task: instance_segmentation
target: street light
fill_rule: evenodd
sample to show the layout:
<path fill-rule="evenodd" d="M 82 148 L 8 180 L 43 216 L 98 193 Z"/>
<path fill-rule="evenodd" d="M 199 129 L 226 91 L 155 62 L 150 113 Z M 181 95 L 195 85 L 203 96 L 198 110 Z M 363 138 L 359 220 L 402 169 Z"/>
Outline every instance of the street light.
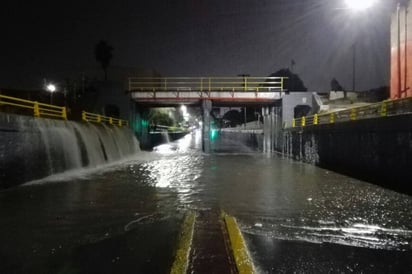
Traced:
<path fill-rule="evenodd" d="M 377 0 L 345 0 L 345 3 L 348 9 L 350 9 L 356 12 L 359 12 L 367 10 L 375 4 L 376 4 Z M 353 51 L 352 76 L 352 92 L 355 92 L 356 84 L 356 42 L 355 40 L 352 47 Z M 344 97 L 346 100 L 346 92 L 344 92 Z"/>
<path fill-rule="evenodd" d="M 356 11 L 363 11 L 369 8 L 375 4 L 377 0 L 345 0 L 346 5 L 351 9 L 355 10 Z"/>
<path fill-rule="evenodd" d="M 190 116 L 188 112 L 187 111 L 187 107 L 184 105 L 182 105 L 181 108 L 182 115 L 184 119 L 186 122 L 188 121 Z"/>
<path fill-rule="evenodd" d="M 56 90 L 56 86 L 53 84 L 51 83 L 47 85 L 46 88 L 48 92 L 49 90 L 50 94 L 50 104 L 52 104 L 52 100 L 53 94 Z"/>

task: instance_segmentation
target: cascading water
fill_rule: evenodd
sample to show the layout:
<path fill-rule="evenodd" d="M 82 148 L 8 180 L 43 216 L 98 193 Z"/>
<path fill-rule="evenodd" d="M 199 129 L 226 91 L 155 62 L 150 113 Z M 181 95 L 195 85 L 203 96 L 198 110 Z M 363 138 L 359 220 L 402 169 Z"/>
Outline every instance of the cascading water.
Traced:
<path fill-rule="evenodd" d="M 164 131 L 160 133 L 162 137 L 162 143 L 170 143 L 170 139 L 169 135 L 167 131 Z"/>
<path fill-rule="evenodd" d="M 0 188 L 8 187 L 69 170 L 83 168 L 96 167 L 103 164 L 119 160 L 125 157 L 132 155 L 140 150 L 137 139 L 129 129 L 103 125 L 85 124 L 75 122 L 44 119 L 36 119 L 13 115 L 1 114 L 0 125 Z"/>

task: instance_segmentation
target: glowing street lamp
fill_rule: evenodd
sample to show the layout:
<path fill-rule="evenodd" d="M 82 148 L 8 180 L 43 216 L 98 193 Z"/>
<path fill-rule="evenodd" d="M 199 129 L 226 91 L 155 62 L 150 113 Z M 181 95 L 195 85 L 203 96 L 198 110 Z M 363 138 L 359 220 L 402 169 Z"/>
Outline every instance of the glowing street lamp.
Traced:
<path fill-rule="evenodd" d="M 184 105 L 181 106 L 181 110 L 184 120 L 187 122 L 188 121 L 190 116 L 188 112 L 187 111 L 187 107 Z"/>
<path fill-rule="evenodd" d="M 402 86 L 401 88 L 402 81 L 401 62 L 402 64 L 401 55 L 401 17 L 400 15 L 401 7 L 404 7 L 405 17 L 405 36 L 407 36 L 406 32 L 407 26 L 407 16 L 408 10 L 407 5 L 408 1 L 400 0 L 395 0 L 396 6 L 396 11 L 397 31 L 396 35 L 397 43 L 397 65 L 396 63 L 397 71 L 397 80 L 398 84 L 396 97 L 401 98 L 402 94 Z M 363 11 L 371 7 L 376 4 L 378 4 L 379 0 L 344 0 L 348 9 L 351 9 L 355 11 Z M 407 88 L 406 80 L 407 76 L 407 69 L 406 60 L 405 61 L 405 71 L 404 92 Z M 353 57 L 354 59 L 353 70 L 355 74 L 355 44 L 354 46 L 354 55 Z M 405 59 L 406 59 L 407 45 L 405 41 Z M 353 77 L 353 90 L 355 83 L 355 77 Z"/>
<path fill-rule="evenodd" d="M 55 91 L 56 91 L 56 86 L 53 84 L 48 84 L 47 86 L 47 90 L 52 93 Z"/>
<path fill-rule="evenodd" d="M 356 12 L 361 12 L 366 10 L 370 8 L 375 4 L 376 4 L 377 0 L 345 0 L 345 3 L 348 9 L 350 9 Z M 355 92 L 356 76 L 356 42 L 354 42 L 353 47 L 353 53 L 352 82 L 352 91 Z M 344 92 L 344 97 L 346 100 L 346 92 Z"/>
<path fill-rule="evenodd" d="M 183 114 L 187 112 L 187 107 L 185 105 L 181 105 L 181 110 Z"/>
<path fill-rule="evenodd" d="M 355 10 L 356 11 L 363 11 L 371 7 L 375 4 L 377 0 L 345 0 L 346 5 L 351 9 Z"/>
<path fill-rule="evenodd" d="M 52 104 L 52 100 L 53 94 L 56 90 L 56 86 L 55 85 L 50 83 L 50 85 L 49 83 L 46 87 L 47 91 L 51 92 L 50 93 L 50 104 Z"/>

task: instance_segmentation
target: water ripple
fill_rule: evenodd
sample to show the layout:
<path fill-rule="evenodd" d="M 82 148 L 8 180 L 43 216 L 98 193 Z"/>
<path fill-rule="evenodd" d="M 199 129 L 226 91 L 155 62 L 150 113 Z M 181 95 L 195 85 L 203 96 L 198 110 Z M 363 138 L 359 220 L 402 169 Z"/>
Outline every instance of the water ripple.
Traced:
<path fill-rule="evenodd" d="M 372 225 L 361 223 L 357 223 L 350 226 L 338 226 L 334 223 L 329 221 L 318 221 L 318 226 L 313 224 L 317 223 L 312 221 L 312 225 L 299 224 L 299 221 L 290 220 L 284 220 L 284 222 L 276 222 L 260 219 L 258 223 L 241 222 L 242 229 L 245 233 L 258 235 L 262 235 L 282 240 L 295 240 L 316 243 L 330 243 L 369 248 L 402 251 L 412 250 L 412 230 L 396 228 L 387 228 L 376 225 Z"/>

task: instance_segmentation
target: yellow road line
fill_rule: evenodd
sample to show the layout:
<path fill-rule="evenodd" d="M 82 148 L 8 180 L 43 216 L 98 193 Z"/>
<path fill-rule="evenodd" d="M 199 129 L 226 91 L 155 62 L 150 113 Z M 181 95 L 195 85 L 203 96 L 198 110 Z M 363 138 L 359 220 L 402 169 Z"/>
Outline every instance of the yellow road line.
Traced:
<path fill-rule="evenodd" d="M 174 262 L 170 272 L 172 274 L 182 274 L 187 272 L 187 270 L 192 239 L 193 237 L 194 226 L 196 215 L 193 211 L 186 214 L 185 219 L 182 225 L 178 248 L 176 253 Z"/>
<path fill-rule="evenodd" d="M 224 219 L 229 237 L 230 242 L 237 269 L 240 274 L 250 274 L 256 272 L 254 267 L 253 262 L 248 252 L 245 241 L 242 235 L 235 218 L 223 212 L 222 211 L 222 215 Z"/>

